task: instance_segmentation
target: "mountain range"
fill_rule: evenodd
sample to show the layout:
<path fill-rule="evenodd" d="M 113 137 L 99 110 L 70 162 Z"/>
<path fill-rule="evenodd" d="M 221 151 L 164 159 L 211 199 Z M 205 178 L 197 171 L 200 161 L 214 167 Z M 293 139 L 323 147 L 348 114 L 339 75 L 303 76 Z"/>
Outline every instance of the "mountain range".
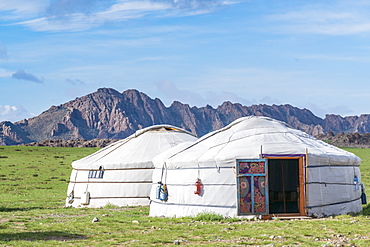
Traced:
<path fill-rule="evenodd" d="M 330 132 L 337 134 L 342 132 L 347 133 L 370 133 L 370 114 L 342 117 L 338 115 L 326 115 L 324 119 L 316 116 L 308 109 L 302 109 L 289 105 L 261 105 L 244 106 L 238 103 L 225 102 L 216 108 L 209 105 L 202 107 L 190 106 L 181 102 L 175 101 L 167 108 L 159 98 L 152 99 L 144 93 L 133 89 L 127 90 L 121 93 L 111 88 L 100 88 L 96 92 L 80 97 L 58 106 L 54 106 L 35 117 L 13 123 L 6 121 L 0 123 L 0 145 L 15 145 L 46 140 L 61 140 L 84 139 L 90 140 L 95 138 L 108 139 L 122 139 L 142 128 L 157 124 L 168 124 L 184 128 L 199 136 L 223 127 L 240 117 L 253 115 L 270 117 L 285 122 L 294 127 L 315 136 L 324 135 Z"/>

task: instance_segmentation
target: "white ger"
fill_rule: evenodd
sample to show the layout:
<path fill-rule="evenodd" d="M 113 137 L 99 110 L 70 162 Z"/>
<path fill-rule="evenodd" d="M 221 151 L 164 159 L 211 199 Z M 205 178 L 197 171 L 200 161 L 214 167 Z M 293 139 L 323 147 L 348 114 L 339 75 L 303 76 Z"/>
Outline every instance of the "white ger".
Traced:
<path fill-rule="evenodd" d="M 244 216 L 260 217 L 287 216 L 314 216 L 318 217 L 351 213 L 356 213 L 362 210 L 361 195 L 361 176 L 359 167 L 361 160 L 356 155 L 323 142 L 301 131 L 295 129 L 282 122 L 270 118 L 250 116 L 238 119 L 222 129 L 209 133 L 191 144 L 181 145 L 159 155 L 152 160 L 155 166 L 151 195 L 150 216 L 182 217 L 211 212 L 229 217 Z M 157 182 L 163 183 L 167 188 L 167 195 L 163 196 L 158 193 Z"/>
<path fill-rule="evenodd" d="M 125 139 L 116 142 L 90 155 L 72 163 L 73 170 L 70 177 L 70 181 L 67 192 L 66 206 L 79 207 L 100 207 L 110 204 L 120 206 L 149 205 L 149 197 L 152 181 L 152 173 L 154 169 L 152 158 L 160 153 L 173 147 L 180 143 L 191 141 L 192 142 L 197 139 L 193 134 L 185 130 L 169 125 L 155 125 L 138 131 Z"/>

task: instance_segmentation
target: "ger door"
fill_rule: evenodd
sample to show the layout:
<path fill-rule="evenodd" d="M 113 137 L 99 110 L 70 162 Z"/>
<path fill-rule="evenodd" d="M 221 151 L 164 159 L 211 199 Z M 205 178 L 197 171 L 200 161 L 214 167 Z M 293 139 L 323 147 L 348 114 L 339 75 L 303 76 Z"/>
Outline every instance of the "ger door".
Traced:
<path fill-rule="evenodd" d="M 267 159 L 243 160 L 241 159 L 236 161 L 237 190 L 237 197 L 238 215 L 268 215 L 269 213 L 268 191 L 267 166 Z"/>

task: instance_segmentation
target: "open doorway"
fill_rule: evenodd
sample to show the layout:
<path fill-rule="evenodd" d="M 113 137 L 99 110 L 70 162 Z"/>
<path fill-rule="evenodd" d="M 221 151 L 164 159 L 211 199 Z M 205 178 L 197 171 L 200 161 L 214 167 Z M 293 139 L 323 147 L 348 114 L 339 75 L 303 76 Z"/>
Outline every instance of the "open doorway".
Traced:
<path fill-rule="evenodd" d="M 269 195 L 269 210 L 270 214 L 293 213 L 299 213 L 299 159 L 269 159 L 268 163 L 269 165 L 268 173 Z"/>
<path fill-rule="evenodd" d="M 282 214 L 305 215 L 305 175 L 304 169 L 305 155 L 290 156 L 267 155 L 263 156 L 268 159 L 268 179 L 269 201 L 269 214 Z"/>

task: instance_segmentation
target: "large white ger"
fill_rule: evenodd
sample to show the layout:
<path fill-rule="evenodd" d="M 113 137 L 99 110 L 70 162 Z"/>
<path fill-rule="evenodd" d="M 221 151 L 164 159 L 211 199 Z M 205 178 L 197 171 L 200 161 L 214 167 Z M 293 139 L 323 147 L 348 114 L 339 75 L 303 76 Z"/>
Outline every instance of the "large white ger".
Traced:
<path fill-rule="evenodd" d="M 72 163 L 73 169 L 71 175 L 67 193 L 66 206 L 81 207 L 99 207 L 111 204 L 119 206 L 144 205 L 148 205 L 154 167 L 152 161 L 153 157 L 164 151 L 181 143 L 190 141 L 193 142 L 197 139 L 193 134 L 185 130 L 169 125 L 155 125 L 138 131 L 125 139 L 116 142 L 90 155 Z"/>
<path fill-rule="evenodd" d="M 172 217 L 194 216 L 204 212 L 213 212 L 227 217 L 248 216 L 270 217 L 275 216 L 313 216 L 318 217 L 358 212 L 362 210 L 361 194 L 360 158 L 351 153 L 330 145 L 303 132 L 295 129 L 282 122 L 266 117 L 256 117 L 252 116 L 238 119 L 226 127 L 208 134 L 189 145 L 180 145 L 155 157 L 153 161 L 155 166 L 151 196 L 150 215 Z M 157 190 L 157 182 L 161 182 L 167 186 L 168 195 L 167 200 Z"/>

